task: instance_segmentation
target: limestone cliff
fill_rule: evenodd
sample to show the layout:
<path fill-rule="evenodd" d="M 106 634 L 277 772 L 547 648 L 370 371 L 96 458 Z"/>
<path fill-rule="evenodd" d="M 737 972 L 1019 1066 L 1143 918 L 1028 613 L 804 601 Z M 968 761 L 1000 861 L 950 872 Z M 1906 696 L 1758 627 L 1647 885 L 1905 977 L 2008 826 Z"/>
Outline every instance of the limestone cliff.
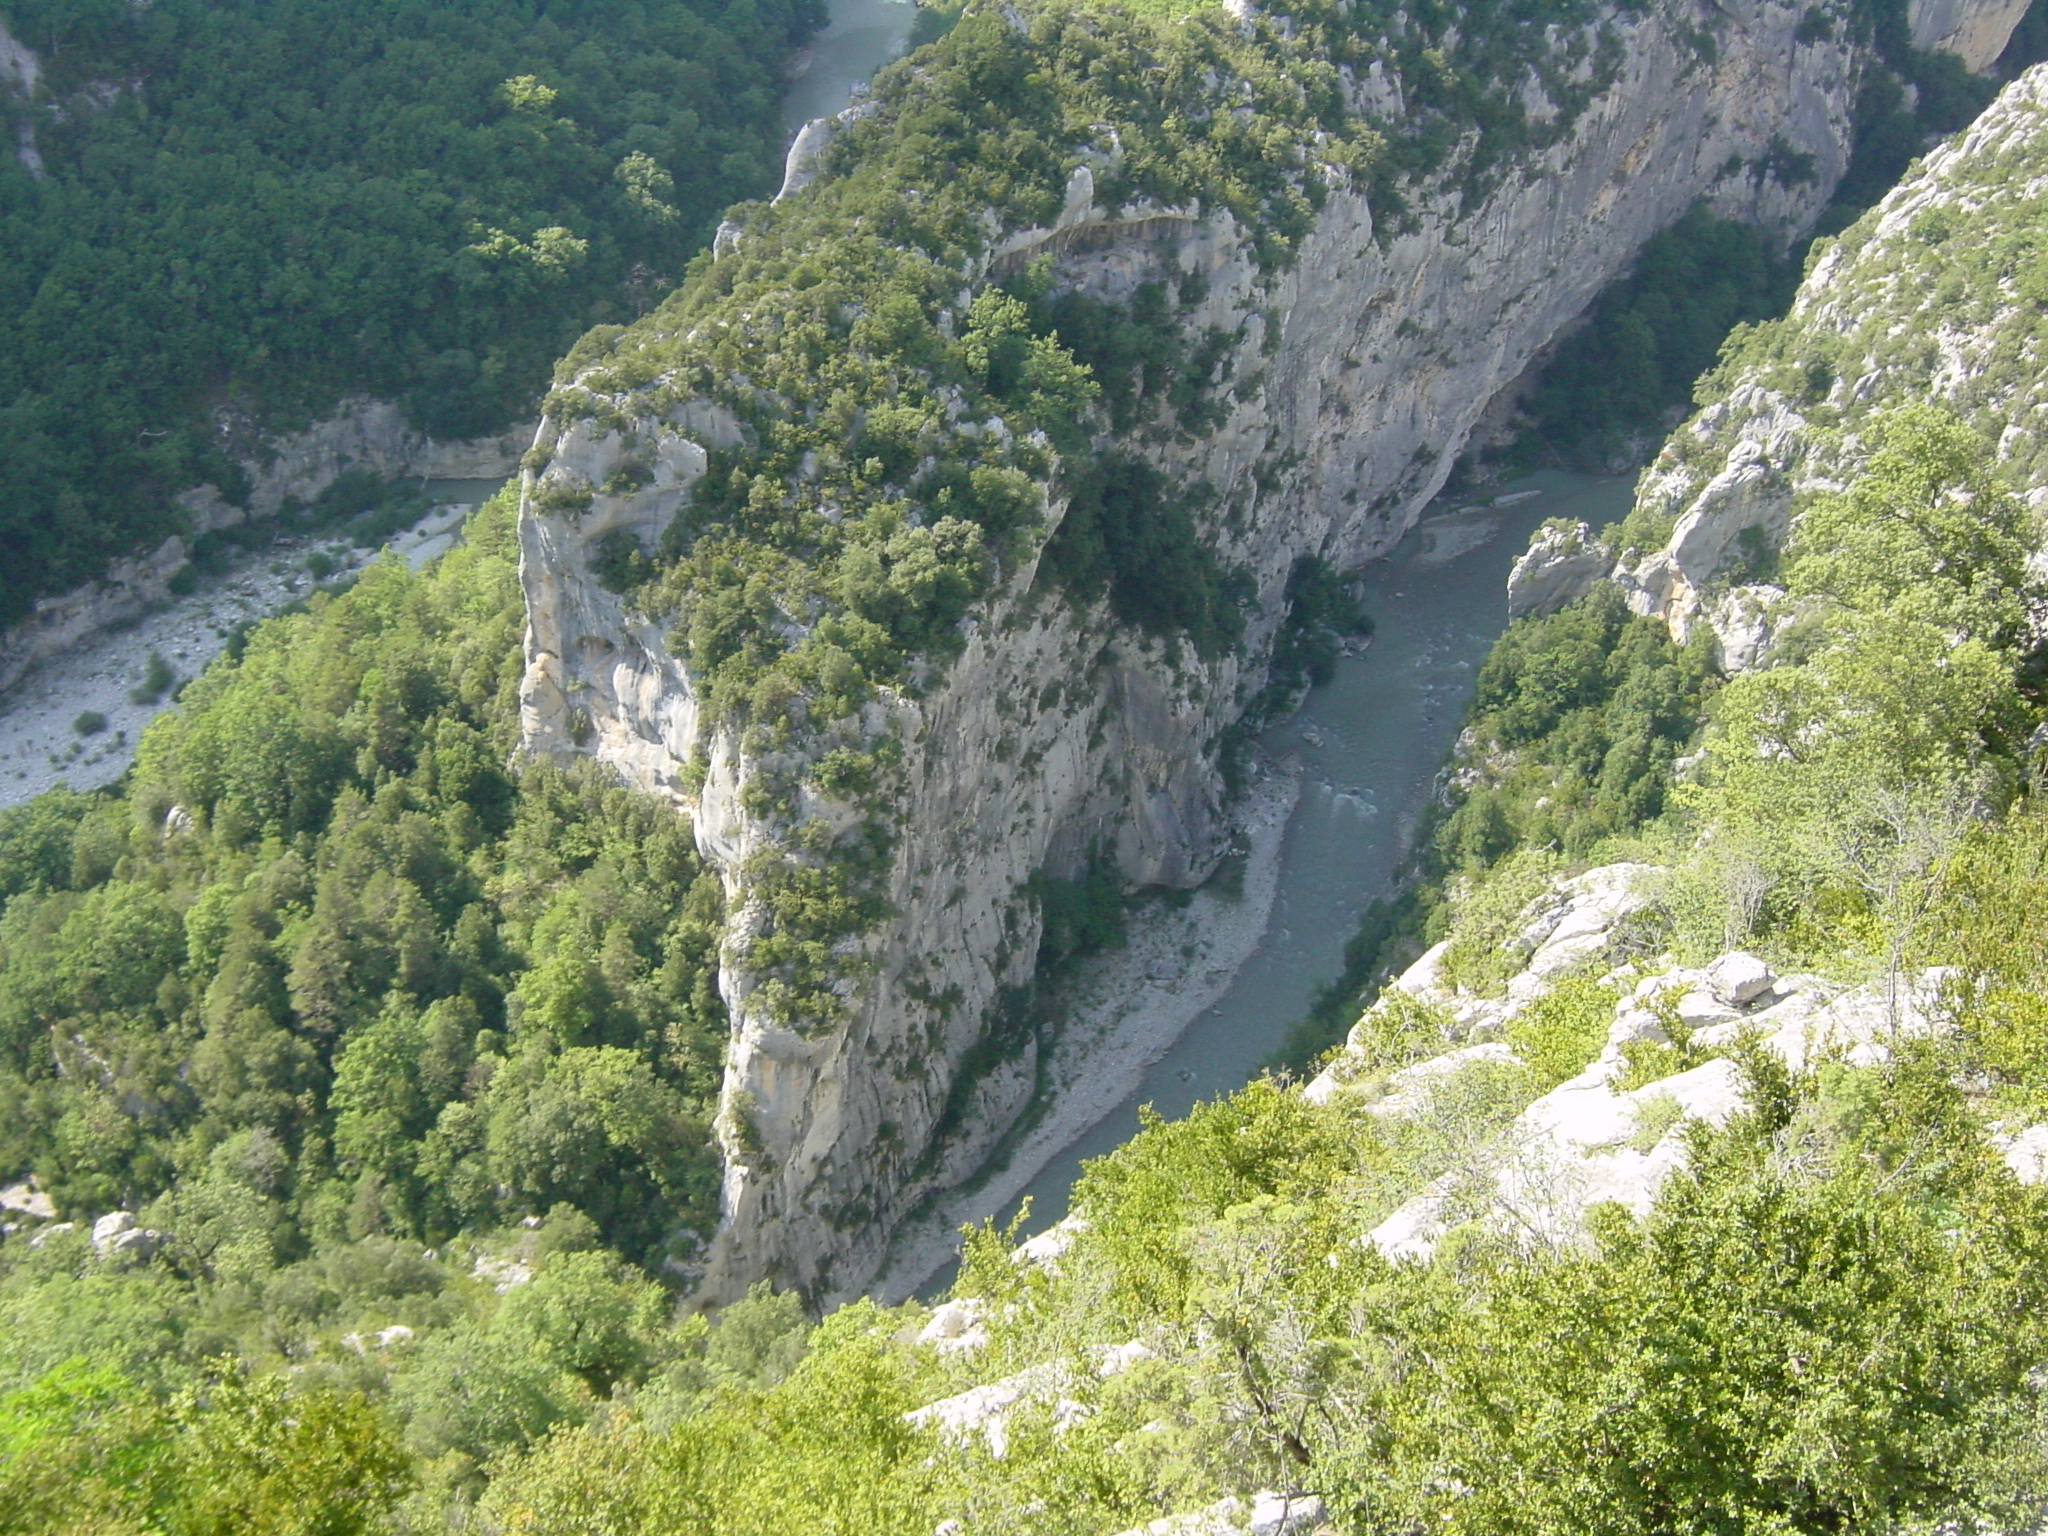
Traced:
<path fill-rule="evenodd" d="M 1973 127 L 1933 152 L 1875 209 L 1837 241 L 1818 244 L 1790 314 L 1751 335 L 1720 369 L 1711 401 L 1669 443 L 1641 483 L 1617 577 L 1637 612 L 1663 617 L 1680 640 L 1702 621 L 1713 628 L 1725 663 L 1738 670 L 1757 663 L 1791 610 L 1757 565 L 1787 534 L 1802 496 L 1834 487 L 1867 453 L 1871 428 L 1887 411 L 1915 402 L 1938 401 L 1993 443 L 2004 473 L 2038 506 L 2048 501 L 2048 378 L 2040 366 L 2042 304 L 2048 297 L 2048 263 L 2035 212 L 2048 160 L 2048 67 L 2037 67 L 2009 85 Z"/>
<path fill-rule="evenodd" d="M 719 1134 L 726 1163 L 723 1224 L 706 1258 L 703 1293 L 718 1300 L 765 1273 L 825 1296 L 855 1292 L 879 1264 L 891 1226 L 924 1195 L 970 1172 L 1029 1098 L 1035 1034 L 1002 1013 L 1033 968 L 1040 918 L 1025 884 L 1036 871 L 1073 872 L 1099 843 L 1128 881 L 1190 886 L 1212 870 L 1228 839 L 1218 742 L 1257 690 L 1298 557 L 1350 568 L 1388 548 L 1436 491 L 1482 412 L 1655 232 L 1697 201 L 1793 233 L 1818 210 L 1846 162 L 1849 110 L 1866 60 L 1843 27 L 1816 38 L 1802 6 L 1751 0 L 1701 7 L 1665 1 L 1550 30 L 1556 105 L 1535 71 L 1522 94 L 1530 123 L 1558 125 L 1496 176 L 1477 176 L 1463 159 L 1401 185 L 1399 208 L 1326 155 L 1327 134 L 1303 133 L 1293 161 L 1320 180 L 1313 217 L 1285 261 L 1274 262 L 1241 207 L 1097 194 L 1121 173 L 1115 123 L 1078 131 L 1032 219 L 990 215 L 978 247 L 944 253 L 968 285 L 936 322 L 948 338 L 970 319 L 972 290 L 1041 261 L 1040 281 L 1116 304 L 1162 278 L 1184 295 L 1183 332 L 1224 338 L 1230 389 L 1198 432 L 1153 430 L 1125 439 L 1178 485 L 1209 487 L 1201 531 L 1255 592 L 1241 645 L 1208 656 L 1116 624 L 1103 601 L 1068 600 L 1038 580 L 1047 542 L 1029 542 L 959 624 L 957 644 L 829 719 L 796 684 L 778 698 L 793 731 L 751 726 L 712 696 L 690 592 L 597 579 L 623 552 L 663 559 L 664 537 L 727 456 L 757 450 L 767 429 L 746 414 L 771 397 L 776 420 L 817 419 L 828 403 L 793 401 L 753 358 L 781 320 L 715 267 L 692 295 L 576 365 L 541 427 L 527 476 L 520 537 L 530 627 L 522 725 L 531 751 L 594 754 L 693 815 L 699 847 L 723 872 L 732 913 L 721 980 L 734 1023 Z M 889 850 L 877 883 L 887 918 L 833 941 L 835 1006 L 792 1021 L 754 959 L 780 923 L 763 871 L 816 865 L 806 849 L 838 847 L 877 803 Z M 787 219 L 909 132 L 918 61 L 878 85 L 874 114 L 833 146 L 813 181 L 753 225 L 736 218 L 718 261 L 770 266 Z M 811 453 L 752 478 L 748 516 L 817 505 L 811 549 L 849 520 Z M 730 586 L 779 645 L 805 644 L 831 604 L 765 562 L 756 584 Z M 1396 132 L 1422 82 L 1402 79 L 1392 52 L 1334 68 L 1353 120 Z M 980 445 L 1029 433 L 933 384 L 926 420 Z M 885 789 L 864 802 L 819 771 L 828 752 L 893 753 Z M 2001 0 L 1926 22 L 1931 34 L 1967 38 L 1974 63 L 2016 13 Z M 944 451 L 927 427 L 902 497 L 911 527 L 931 521 L 915 487 Z M 1038 476 L 1046 537 L 1070 508 L 1058 465 Z M 1243 36 L 1300 48 L 1284 22 L 1244 20 Z M 1775 180 L 1787 153 L 1812 157 L 1813 179 Z M 793 307 L 817 274 L 782 278 Z M 1211 66 L 1213 96 L 1236 89 Z"/>

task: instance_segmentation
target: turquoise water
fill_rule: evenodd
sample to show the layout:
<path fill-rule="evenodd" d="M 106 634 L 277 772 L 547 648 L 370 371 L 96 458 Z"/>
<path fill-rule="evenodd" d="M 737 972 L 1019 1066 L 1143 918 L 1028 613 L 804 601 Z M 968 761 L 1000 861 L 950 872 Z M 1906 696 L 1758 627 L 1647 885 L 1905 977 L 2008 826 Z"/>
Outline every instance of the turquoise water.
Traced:
<path fill-rule="evenodd" d="M 811 61 L 807 70 L 789 85 L 784 101 L 783 122 L 790 135 L 812 119 L 837 113 L 850 103 L 856 85 L 865 85 L 877 70 L 904 50 L 917 11 L 911 0 L 831 0 L 829 22 L 808 44 Z"/>
<path fill-rule="evenodd" d="M 1304 794 L 1286 830 L 1278 894 L 1265 937 L 1219 1004 L 1192 1024 L 1127 1101 L 1058 1156 L 1029 1186 L 1032 1232 L 1062 1218 L 1082 1161 L 1111 1151 L 1137 1131 L 1139 1106 L 1148 1104 L 1170 1119 L 1241 1086 L 1279 1049 L 1290 1026 L 1305 1015 L 1318 988 L 1341 972 L 1343 949 L 1369 902 L 1388 893 L 1459 730 L 1479 665 L 1506 623 L 1505 578 L 1536 527 L 1551 517 L 1582 518 L 1597 529 L 1627 512 L 1634 480 L 1545 471 L 1435 508 L 1391 553 L 1364 572 L 1365 608 L 1376 624 L 1372 642 L 1361 654 L 1341 660 L 1331 683 L 1312 692 L 1300 711 L 1262 739 L 1268 754 L 1301 761 Z"/>

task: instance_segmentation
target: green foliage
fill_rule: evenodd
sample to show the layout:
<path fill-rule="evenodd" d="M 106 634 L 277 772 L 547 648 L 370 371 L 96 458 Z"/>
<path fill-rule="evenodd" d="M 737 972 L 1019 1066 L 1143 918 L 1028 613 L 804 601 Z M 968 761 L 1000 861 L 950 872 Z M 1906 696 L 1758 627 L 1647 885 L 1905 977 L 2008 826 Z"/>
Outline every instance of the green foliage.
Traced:
<path fill-rule="evenodd" d="M 882 1330 L 888 1316 L 866 1302 L 843 1309 L 820 1333 L 820 1344 L 776 1391 L 732 1391 L 663 1434 L 628 1420 L 618 1431 L 573 1431 L 550 1437 L 528 1461 L 505 1464 L 484 1505 L 497 1528 L 524 1536 L 605 1530 L 770 1532 L 784 1527 L 797 1509 L 815 1530 L 849 1536 L 862 1532 L 913 1529 L 924 1506 L 922 1495 L 939 1478 L 930 1461 L 930 1443 L 902 1417 L 915 1403 L 904 1362 L 888 1350 Z"/>
<path fill-rule="evenodd" d="M 1940 899 L 1927 924 L 1935 954 L 1961 969 L 1953 994 L 1966 1063 L 1989 1084 L 1998 1101 L 2034 1119 L 2048 1106 L 2048 930 L 2048 820 L 2036 802 L 1999 829 L 1972 828 L 1944 873 Z"/>
<path fill-rule="evenodd" d="M 435 1240 L 569 1201 L 593 1218 L 612 1247 L 657 1256 L 678 1227 L 709 1225 L 717 1196 L 707 1147 L 726 1030 L 714 979 L 723 898 L 673 814 L 595 776 L 535 764 L 506 772 L 520 641 L 509 497 L 473 519 L 468 544 L 419 577 L 394 560 L 374 565 L 351 591 L 255 629 L 237 658 L 216 663 L 147 734 L 125 795 L 38 802 L 0 817 L 11 894 L 0 921 L 0 1088 L 14 1107 L 1 1148 L 10 1175 L 33 1168 L 67 1214 L 136 1207 L 170 1191 L 166 1221 L 198 1271 L 251 1276 L 338 1236 L 385 1232 Z"/>
<path fill-rule="evenodd" d="M 839 133 L 803 195 L 734 210 L 742 237 L 633 328 L 593 331 L 566 362 L 546 408 L 553 430 L 597 418 L 633 441 L 685 398 L 717 403 L 738 424 L 657 553 L 652 581 L 614 559 L 605 570 L 656 617 L 679 620 L 675 641 L 714 716 L 738 716 L 783 740 L 851 715 L 874 687 L 919 687 L 952 653 L 969 606 L 1016 574 L 1047 538 L 1043 493 L 1057 464 L 1068 507 L 1041 560 L 1042 575 L 1086 599 L 1105 594 L 1122 622 L 1212 659 L 1239 642 L 1248 587 L 1215 552 L 1215 511 L 1201 486 L 1170 487 L 1128 453 L 1099 450 L 1110 431 L 1152 439 L 1205 431 L 1214 423 L 1236 335 L 1192 326 L 1201 284 L 1161 265 L 1114 304 L 1072 291 L 1050 259 L 997 250 L 1003 240 L 1055 222 L 1076 157 L 1093 166 L 1096 202 L 1107 210 L 1192 204 L 1233 215 L 1269 271 L 1288 263 L 1332 187 L 1371 183 L 1397 226 L 1400 181 L 1459 173 L 1475 192 L 1524 149 L 1554 141 L 1611 75 L 1619 46 L 1587 5 L 1550 7 L 1568 41 L 1494 6 L 1426 12 L 1313 4 L 1283 26 L 1240 26 L 1221 14 L 1043 0 L 1020 12 L 972 6 L 917 59 L 876 78 L 872 113 Z M 1349 110 L 1339 72 L 1378 62 L 1401 73 L 1411 110 L 1400 123 L 1370 124 Z M 543 440 L 540 497 L 585 493 L 547 465 Z M 1556 110 L 1532 121 L 1525 84 L 1533 77 Z M 986 258 L 990 285 L 963 291 L 959 274 Z"/>
<path fill-rule="evenodd" d="M 2007 650 L 2019 640 L 2029 600 L 2041 590 L 2028 565 L 2040 530 L 2039 518 L 1991 474 L 1989 445 L 1943 410 L 1912 404 L 1880 418 L 1872 426 L 1866 459 L 1853 483 L 1843 493 L 1821 496 L 1802 511 L 1795 528 L 1786 573 L 1790 590 L 1813 594 L 1853 613 L 1882 613 Z"/>
<path fill-rule="evenodd" d="M 1063 583 L 1087 599 L 1106 593 L 1113 614 L 1148 635 L 1170 638 L 1185 634 L 1200 657 L 1212 658 L 1238 643 L 1243 631 L 1243 607 L 1252 596 L 1249 580 L 1240 572 L 1224 566 L 1199 534 L 1195 515 L 1202 492 L 1175 492 L 1158 469 L 1135 457 L 1105 453 L 1069 483 L 1067 515 L 1045 549 L 1040 578 Z"/>
<path fill-rule="evenodd" d="M 1042 874 L 1035 876 L 1029 886 L 1038 903 L 1042 926 L 1037 965 L 1039 973 L 1058 973 L 1082 957 L 1109 949 L 1122 942 L 1127 902 L 1114 859 L 1098 849 L 1079 877 L 1070 879 Z"/>
<path fill-rule="evenodd" d="M 1561 344 L 1528 405 L 1536 441 L 1576 466 L 1601 469 L 1635 437 L 1662 429 L 1666 414 L 1690 402 L 1694 381 L 1711 365 L 1724 338 L 1736 325 L 1783 313 L 1799 275 L 1797 262 L 1786 260 L 1768 234 L 1696 208 L 1645 243 L 1628 275 L 1603 291 L 1583 325 Z"/>
<path fill-rule="evenodd" d="M 1660 623 L 1630 615 L 1617 590 L 1603 583 L 1590 595 L 1552 615 L 1515 621 L 1490 653 L 1479 674 L 1473 708 L 1475 779 L 1434 833 L 1437 853 L 1449 868 L 1482 869 L 1513 848 L 1553 848 L 1569 859 L 1582 858 L 1602 840 L 1631 831 L 1662 814 L 1673 761 L 1695 732 L 1714 679 L 1702 649 L 1674 647 Z"/>
<path fill-rule="evenodd" d="M 1456 1022 L 1447 1011 L 1424 1002 L 1399 987 L 1388 987 L 1374 1006 L 1362 1015 L 1350 1038 L 1350 1050 L 1367 1070 L 1389 1070 L 1444 1053 L 1457 1042 Z"/>
<path fill-rule="evenodd" d="M 43 86 L 30 110 L 46 177 L 35 180 L 11 155 L 1 164 L 0 419 L 11 443 L 0 529 L 0 623 L 13 623 L 37 595 L 87 579 L 109 558 L 177 530 L 173 493 L 205 479 L 244 495 L 237 458 L 255 449 L 257 429 L 296 429 L 352 394 L 399 400 L 413 424 L 440 437 L 499 430 L 544 388 L 549 365 L 587 325 L 632 318 L 674 281 L 728 202 L 773 184 L 783 57 L 824 14 L 811 0 L 773 0 L 739 9 L 679 1 L 544 8 L 493 1 L 456 12 L 417 3 L 336 14 L 292 0 L 242 6 L 175 0 L 142 9 L 65 0 L 16 0 L 8 24 L 42 58 Z M 81 366 L 75 342 L 83 324 L 96 336 L 93 366 Z"/>
<path fill-rule="evenodd" d="M 1357 1154 L 1341 1127 L 1271 1080 L 1261 1079 L 1229 1098 L 1198 1107 L 1185 1121 L 1169 1122 L 1141 1109 L 1141 1135 L 1114 1153 L 1086 1165 L 1075 1190 L 1075 1206 L 1087 1211 L 1098 1229 L 1090 1237 L 1114 1276 L 1109 1319 L 1134 1327 L 1182 1307 L 1195 1258 L 1187 1246 L 1188 1228 L 1262 1195 L 1283 1198 L 1322 1187 L 1354 1164 Z"/>
<path fill-rule="evenodd" d="M 1126 303 L 1116 306 L 1079 292 L 1051 293 L 1050 263 L 1041 263 L 1015 289 L 1028 302 L 1032 330 L 1055 339 L 1092 376 L 1115 433 L 1128 436 L 1166 412 L 1183 434 L 1201 435 L 1221 421 L 1214 392 L 1229 379 L 1225 361 L 1237 338 L 1216 330 L 1191 345 L 1166 284 L 1156 279 L 1139 283 Z M 1200 295 L 1192 280 L 1182 282 L 1182 308 Z"/>
<path fill-rule="evenodd" d="M 1686 1133 L 1690 1161 L 1641 1220 L 1609 1207 L 1588 1245 L 1529 1250 L 1474 1234 L 1443 1243 L 1434 1259 L 1394 1267 L 1357 1241 L 1362 1171 L 1384 1155 L 1363 1127 L 1265 1082 L 1174 1125 L 1150 1120 L 1132 1143 L 1088 1169 L 1080 1208 L 1088 1223 L 1053 1269 L 1022 1282 L 993 1231 L 968 1274 L 995 1276 L 982 1353 L 950 1359 L 908 1342 L 915 1326 L 862 1302 L 830 1318 L 780 1385 L 708 1392 L 675 1420 L 629 1410 L 499 1463 L 485 1508 L 513 1532 L 772 1530 L 799 1506 L 824 1530 L 923 1529 L 958 1519 L 965 1530 L 1109 1529 L 1288 1480 L 1315 1487 L 1341 1530 L 1444 1528 L 1474 1533 L 1801 1531 L 2009 1524 L 2027 1517 L 2042 1470 L 2037 1384 L 2048 1268 L 2039 1191 L 2023 1189 L 1981 1147 L 1979 1127 L 1938 1059 L 1911 1055 L 1884 1069 L 1830 1069 L 1804 1080 L 1754 1064 L 1750 1113 Z M 991 1451 L 982 1431 L 912 1423 L 906 1410 L 999 1379 L 1005 1452 Z"/>
<path fill-rule="evenodd" d="M 1305 686 L 1329 683 L 1345 638 L 1370 635 L 1374 625 L 1340 575 L 1318 556 L 1304 555 L 1296 560 L 1285 591 L 1286 614 L 1267 667 L 1269 693 L 1275 701 L 1290 701 Z"/>
<path fill-rule="evenodd" d="M 2039 1343 L 2005 1323 L 2043 1281 L 2034 1195 L 1957 1146 L 1956 1101 L 1941 1095 L 1894 1126 L 1917 1157 L 1901 1159 L 1889 1135 L 1831 1132 L 1824 1107 L 1764 1109 L 1721 1135 L 1693 1137 L 1694 1171 L 1678 1177 L 1643 1224 L 1617 1216 L 1603 1227 L 1597 1253 L 1549 1262 L 1488 1264 L 1468 1306 L 1446 1305 L 1423 1285 L 1385 1293 L 1390 1385 L 1367 1420 L 1386 1427 L 1338 1453 L 1364 1523 L 1423 1521 L 1469 1531 L 1831 1529 L 1995 1515 L 2026 1488 L 2007 1452 L 2040 1409 L 2027 1377 Z"/>
<path fill-rule="evenodd" d="M 152 649 L 149 653 L 143 676 L 129 695 L 131 703 L 143 705 L 156 703 L 171 689 L 177 678 L 169 662 L 158 652 Z"/>
<path fill-rule="evenodd" d="M 1507 1026 L 1507 1039 L 1533 1075 L 1540 1092 L 1581 1073 L 1602 1050 L 1618 998 L 1614 989 L 1586 976 L 1571 976 L 1518 1012 Z"/>
<path fill-rule="evenodd" d="M 1798 521 L 1786 564 L 1788 589 L 1813 603 L 1806 629 L 1782 665 L 1735 679 L 1717 702 L 1711 771 L 1699 802 L 1708 816 L 1765 831 L 1781 848 L 1796 847 L 1808 869 L 1860 886 L 1861 905 L 1905 943 L 1915 907 L 1966 821 L 2005 794 L 2032 714 L 2020 690 L 2022 618 L 2043 594 L 2027 563 L 2036 517 L 1985 473 L 1986 448 L 1950 416 L 1917 406 L 1874 421 L 1867 469 L 1843 493 L 1819 499 Z"/>
<path fill-rule="evenodd" d="M 1486 995 L 1498 995 L 1526 958 L 1526 946 L 1519 942 L 1525 908 L 1547 890 L 1560 871 L 1557 859 L 1545 849 L 1522 849 L 1507 857 L 1489 878 L 1466 878 L 1450 890 L 1448 910 L 1442 913 L 1452 924 L 1451 937 L 1440 966 L 1443 976 L 1457 986 Z"/>
<path fill-rule="evenodd" d="M 413 1473 L 380 1414 L 358 1395 L 293 1390 L 282 1377 L 251 1378 L 224 1363 L 211 1379 L 160 1404 L 134 1392 L 116 1374 L 66 1365 L 0 1400 L 0 1441 L 8 1450 L 0 1475 L 0 1532 L 161 1532 L 168 1536 L 363 1536 L 396 1529 L 395 1516 Z"/>

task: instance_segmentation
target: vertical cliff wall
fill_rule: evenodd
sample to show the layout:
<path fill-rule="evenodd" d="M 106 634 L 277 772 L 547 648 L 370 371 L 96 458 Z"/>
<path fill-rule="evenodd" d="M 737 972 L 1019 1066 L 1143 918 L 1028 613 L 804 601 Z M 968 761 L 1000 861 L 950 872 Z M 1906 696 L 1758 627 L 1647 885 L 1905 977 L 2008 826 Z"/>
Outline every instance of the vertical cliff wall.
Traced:
<path fill-rule="evenodd" d="M 618 579 L 622 553 L 660 562 L 710 474 L 763 439 L 745 404 L 768 389 L 730 339 L 778 323 L 762 303 L 699 293 L 571 371 L 531 455 L 520 537 L 530 623 L 522 721 L 530 750 L 596 756 L 676 803 L 725 877 L 732 918 L 721 979 L 734 1026 L 719 1133 L 726 1165 L 723 1224 L 706 1253 L 703 1293 L 719 1300 L 765 1273 L 825 1296 L 855 1292 L 879 1264 L 891 1226 L 925 1194 L 969 1173 L 1030 1098 L 1036 1033 L 1012 1014 L 1039 947 L 1034 872 L 1073 872 L 1099 846 L 1129 881 L 1189 886 L 1210 873 L 1229 840 L 1218 744 L 1256 692 L 1300 556 L 1350 568 L 1389 547 L 1439 487 L 1483 410 L 1659 229 L 1703 197 L 1720 211 L 1794 232 L 1819 209 L 1846 162 L 1850 107 L 1865 60 L 1847 26 L 1812 28 L 1805 6 L 1749 0 L 1701 6 L 1666 1 L 1550 29 L 1554 68 L 1519 87 L 1532 147 L 1485 177 L 1454 153 L 1398 189 L 1323 161 L 1328 135 L 1305 132 L 1294 155 L 1323 190 L 1288 260 L 1275 262 L 1243 208 L 1096 194 L 1099 182 L 1122 184 L 1114 124 L 1085 129 L 1034 220 L 992 212 L 938 329 L 955 336 L 990 279 L 1034 269 L 1037 282 L 1117 303 L 1160 279 L 1185 296 L 1184 333 L 1224 338 L 1228 387 L 1198 432 L 1161 423 L 1123 438 L 1178 487 L 1202 487 L 1202 534 L 1254 592 L 1242 643 L 1214 655 L 1116 623 L 1110 603 L 1077 599 L 1039 579 L 1069 488 L 1042 436 L 1041 529 L 958 624 L 950 648 L 832 712 L 795 684 L 776 728 L 712 698 L 690 589 Z M 771 872 L 824 867 L 867 822 L 882 828 L 868 876 L 881 917 L 826 944 L 834 1004 L 790 1011 L 759 958 L 790 919 Z M 1397 135 L 1419 87 L 1386 62 L 1351 57 L 1331 71 L 1352 121 Z M 879 108 L 793 204 L 815 197 L 917 120 L 915 68 L 878 90 Z M 816 637 L 831 600 L 795 597 L 787 570 L 762 568 L 766 631 L 797 648 Z M 928 419 L 980 451 L 1029 429 L 932 382 Z M 782 474 L 783 504 L 821 508 L 811 548 L 824 549 L 851 512 L 820 492 L 816 452 Z M 932 522 L 916 478 L 949 451 L 927 434 L 903 499 L 911 526 Z M 820 767 L 836 752 L 887 765 L 877 785 L 850 788 Z M 1991 5 L 1967 6 L 1940 24 L 1984 49 Z M 1286 22 L 1244 20 L 1242 34 L 1300 48 Z M 735 220 L 741 250 L 792 226 Z M 780 419 L 819 415 L 781 392 Z M 1233 82 L 1224 74 L 1205 87 L 1227 105 Z M 757 474 L 749 507 L 774 509 Z M 1783 182 L 1767 166 L 1812 166 Z"/>

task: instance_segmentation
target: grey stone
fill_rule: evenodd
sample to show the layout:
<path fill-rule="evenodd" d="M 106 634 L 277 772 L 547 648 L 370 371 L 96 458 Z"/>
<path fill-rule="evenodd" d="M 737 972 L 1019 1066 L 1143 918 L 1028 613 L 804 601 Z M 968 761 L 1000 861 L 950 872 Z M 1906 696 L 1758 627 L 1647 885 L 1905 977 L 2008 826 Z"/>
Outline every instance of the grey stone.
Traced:
<path fill-rule="evenodd" d="M 1775 976 L 1770 966 L 1759 958 L 1746 952 L 1736 951 L 1723 955 L 1707 967 L 1707 981 L 1715 996 L 1735 1007 L 1746 1007 L 1772 989 Z"/>

